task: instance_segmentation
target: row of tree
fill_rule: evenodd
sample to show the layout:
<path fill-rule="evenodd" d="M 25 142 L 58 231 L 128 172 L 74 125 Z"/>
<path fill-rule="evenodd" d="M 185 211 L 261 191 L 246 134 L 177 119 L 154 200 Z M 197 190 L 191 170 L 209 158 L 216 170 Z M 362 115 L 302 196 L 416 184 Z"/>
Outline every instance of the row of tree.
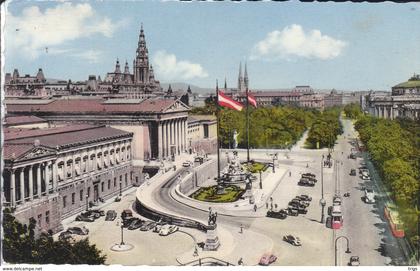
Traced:
<path fill-rule="evenodd" d="M 96 265 L 105 263 L 106 257 L 101 251 L 97 249 L 95 245 L 90 245 L 88 239 L 84 239 L 79 241 L 72 241 L 68 239 L 55 241 L 52 236 L 52 232 L 46 233 L 42 233 L 37 238 L 35 234 L 36 221 L 32 218 L 28 225 L 19 223 L 7 208 L 3 212 L 3 257 L 5 262 L 13 264 L 18 264 L 22 263 L 31 264 L 87 264 Z"/>
<path fill-rule="evenodd" d="M 341 108 L 331 108 L 325 110 L 317 115 L 311 126 L 306 143 L 309 148 L 314 148 L 333 147 L 335 142 L 338 135 L 342 134 L 343 130 L 341 123 L 339 118 L 341 113 Z"/>
<path fill-rule="evenodd" d="M 400 119 L 394 120 L 378 118 L 364 115 L 360 112 L 355 114 L 358 116 L 355 126 L 356 130 L 359 132 L 360 138 L 365 145 L 371 155 L 373 161 L 392 196 L 399 208 L 399 212 L 404 223 L 406 233 L 412 240 L 419 240 L 418 226 L 419 220 L 420 166 L 420 123 L 407 119 Z M 347 116 L 356 116 L 351 113 Z M 412 243 L 418 244 L 417 241 Z"/>

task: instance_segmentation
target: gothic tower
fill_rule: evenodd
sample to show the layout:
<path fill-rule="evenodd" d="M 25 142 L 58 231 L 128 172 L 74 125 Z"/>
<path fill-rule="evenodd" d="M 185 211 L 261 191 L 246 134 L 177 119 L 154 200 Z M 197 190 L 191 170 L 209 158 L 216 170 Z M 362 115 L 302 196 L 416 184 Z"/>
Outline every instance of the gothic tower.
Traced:
<path fill-rule="evenodd" d="M 242 75 L 242 70 L 241 61 L 240 63 L 239 70 L 238 81 L 238 85 L 237 92 L 242 92 L 244 89 L 244 79 Z"/>
<path fill-rule="evenodd" d="M 247 70 L 247 64 L 245 61 L 245 65 L 244 78 L 244 88 L 246 92 L 246 88 L 247 90 L 249 86 L 249 82 Z"/>
<path fill-rule="evenodd" d="M 136 58 L 133 62 L 134 83 L 148 83 L 149 81 L 149 67 L 148 50 L 146 44 L 145 37 L 143 29 L 143 25 L 141 25 L 140 35 L 139 36 L 138 47 L 136 51 Z"/>

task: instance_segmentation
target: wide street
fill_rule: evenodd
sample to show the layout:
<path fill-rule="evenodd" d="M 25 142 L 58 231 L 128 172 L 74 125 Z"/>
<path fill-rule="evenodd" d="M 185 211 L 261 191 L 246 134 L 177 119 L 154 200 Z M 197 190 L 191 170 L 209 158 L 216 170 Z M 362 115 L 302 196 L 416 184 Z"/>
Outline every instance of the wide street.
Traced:
<path fill-rule="evenodd" d="M 340 238 L 337 243 L 337 265 L 347 265 L 351 256 L 359 256 L 361 265 L 373 265 L 404 264 L 404 257 L 383 216 L 382 196 L 378 194 L 378 203 L 366 204 L 362 199 L 365 186 L 372 186 L 377 191 L 374 185 L 362 181 L 358 176 L 349 176 L 351 168 L 358 170 L 361 159 L 348 159 L 352 147 L 350 141 L 356 136 L 351 121 L 343 119 L 344 134 L 339 137 L 332 156 L 338 170 L 338 180 L 335 179 L 334 167 L 324 168 L 323 175 L 325 207 L 325 218 L 329 217 L 326 210 L 332 205 L 333 196 L 337 191 L 342 197 L 345 192 L 351 193 L 349 197 L 343 197 L 343 228 L 334 231 L 325 223 L 320 223 L 321 215 L 321 156 L 328 154 L 327 150 L 308 150 L 303 148 L 304 137 L 291 151 L 279 151 L 278 169 L 290 170 L 291 174 L 285 174 L 271 195 L 274 204 L 281 208 L 286 208 L 289 201 L 297 195 L 306 194 L 313 197 L 306 215 L 290 216 L 283 220 L 263 217 L 267 210 L 265 205 L 259 208 L 256 216 L 251 210 L 249 217 L 244 216 L 220 215 L 217 220 L 221 245 L 217 252 L 199 251 L 200 257 L 212 256 L 236 265 L 241 257 L 245 265 L 255 265 L 264 252 L 272 253 L 279 258 L 272 265 L 335 265 L 335 240 L 340 236 L 348 237 L 351 253 L 346 254 L 346 238 Z M 205 241 L 205 233 L 189 228 L 182 228 L 174 234 L 164 237 L 152 232 L 131 231 L 124 229 L 124 241 L 135 246 L 131 251 L 115 252 L 110 250 L 111 246 L 120 242 L 121 232 L 115 221 L 107 222 L 102 218 L 92 223 L 67 221 L 65 226 L 86 224 L 90 231 L 89 239 L 108 255 L 107 264 L 140 265 L 176 265 L 196 260 L 198 256 L 193 256 L 195 242 Z M 151 179 L 153 192 L 149 195 L 155 207 L 165 212 L 201 221 L 207 221 L 208 213 L 175 200 L 170 193 L 177 182 L 166 174 Z M 132 208 L 136 195 L 136 188 L 132 188 L 123 198 L 122 202 L 112 202 L 105 205 L 104 210 L 114 209 L 120 214 L 123 209 Z M 304 172 L 315 173 L 318 181 L 314 187 L 297 186 L 300 176 Z M 283 240 L 283 236 L 289 234 L 297 236 L 302 240 L 302 247 L 293 246 Z M 267 153 L 276 151 L 251 151 L 251 159 L 269 159 Z M 177 160 L 178 173 L 185 171 L 180 165 L 183 160 Z M 239 150 L 239 156 L 242 160 L 247 153 Z M 240 224 L 244 229 L 240 234 Z"/>

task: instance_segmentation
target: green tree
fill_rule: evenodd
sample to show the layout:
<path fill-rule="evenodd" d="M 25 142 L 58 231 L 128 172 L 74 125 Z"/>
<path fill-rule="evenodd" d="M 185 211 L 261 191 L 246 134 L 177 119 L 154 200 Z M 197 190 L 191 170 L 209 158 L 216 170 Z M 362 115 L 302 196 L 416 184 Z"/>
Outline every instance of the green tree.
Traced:
<path fill-rule="evenodd" d="M 3 211 L 3 228 L 4 232 L 3 249 L 3 257 L 6 262 L 14 264 L 24 263 L 35 264 L 105 264 L 106 257 L 101 251 L 97 249 L 95 245 L 90 245 L 88 239 L 84 239 L 80 241 L 72 241 L 68 239 L 64 240 L 54 241 L 51 232 L 47 233 L 41 233 L 39 238 L 35 238 L 34 232 L 36 224 L 35 220 L 31 219 L 29 225 L 24 225 L 17 221 L 8 208 Z"/>

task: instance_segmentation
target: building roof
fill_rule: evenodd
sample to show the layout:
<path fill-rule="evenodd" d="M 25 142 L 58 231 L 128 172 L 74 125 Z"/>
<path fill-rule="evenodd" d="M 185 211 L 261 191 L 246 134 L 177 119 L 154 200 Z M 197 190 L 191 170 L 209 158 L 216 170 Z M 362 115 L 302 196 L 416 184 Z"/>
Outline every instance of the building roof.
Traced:
<path fill-rule="evenodd" d="M 215 123 L 217 121 L 217 117 L 213 115 L 189 115 L 187 119 L 187 121 L 189 124 L 192 123 L 204 122 Z"/>
<path fill-rule="evenodd" d="M 174 99 L 152 98 L 136 102 L 130 101 L 124 102 L 120 100 L 116 101 L 116 103 L 112 103 L 108 100 L 100 99 L 102 98 L 92 99 L 81 98 L 79 99 L 58 99 L 46 104 L 34 104 L 30 102 L 26 103 L 20 101 L 16 104 L 14 100 L 6 100 L 7 110 L 10 113 L 36 112 L 51 113 L 58 113 L 79 114 L 82 112 L 87 114 L 90 113 L 100 114 L 119 113 L 159 113 L 164 111 L 179 101 Z M 188 110 L 188 106 L 184 109 Z"/>
<path fill-rule="evenodd" d="M 413 88 L 420 87 L 420 77 L 419 75 L 415 75 L 412 77 L 407 81 L 399 84 L 393 87 L 394 88 Z"/>
<path fill-rule="evenodd" d="M 19 125 L 30 124 L 44 123 L 48 122 L 44 119 L 40 118 L 36 116 L 11 116 L 5 118 L 5 124 L 6 126 Z"/>
<path fill-rule="evenodd" d="M 44 148 L 57 150 L 69 147 L 119 138 L 128 137 L 132 137 L 132 133 L 109 127 L 104 126 L 82 125 L 70 125 L 70 126 L 42 129 L 26 129 L 6 128 L 4 134 L 5 138 L 4 151 L 4 159 L 15 159 L 31 150 L 38 148 Z"/>

